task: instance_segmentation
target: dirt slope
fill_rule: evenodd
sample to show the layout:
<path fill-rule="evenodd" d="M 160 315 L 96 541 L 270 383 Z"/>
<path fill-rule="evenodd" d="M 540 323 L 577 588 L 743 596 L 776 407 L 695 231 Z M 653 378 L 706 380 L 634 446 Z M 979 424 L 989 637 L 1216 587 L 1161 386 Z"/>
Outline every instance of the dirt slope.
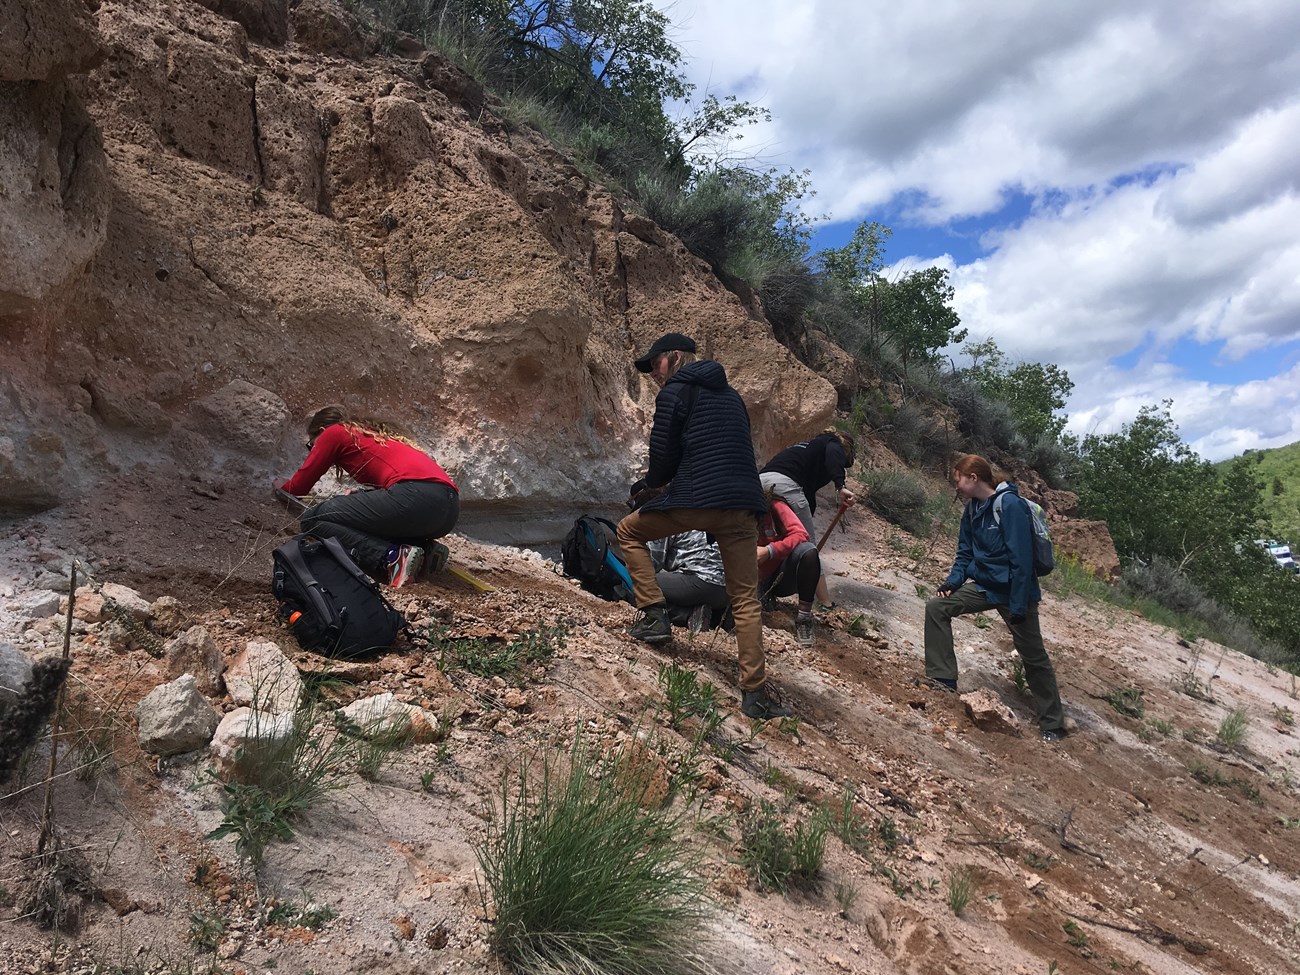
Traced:
<path fill-rule="evenodd" d="M 224 970 L 334 973 L 498 970 L 488 951 L 474 854 L 504 769 L 539 747 L 560 747 L 576 726 L 613 743 L 640 729 L 662 745 L 679 806 L 696 790 L 698 833 L 717 902 L 716 955 L 753 972 L 1042 973 L 1054 959 L 1060 972 L 1280 972 L 1297 970 L 1296 739 L 1278 717 L 1297 707 L 1289 677 L 1215 646 L 1198 647 L 1195 661 L 1171 634 L 1112 608 L 1047 595 L 1043 621 L 1075 734 L 1056 747 L 1037 741 L 1028 704 L 1009 680 L 1011 648 L 1000 628 L 957 623 L 963 691 L 987 687 L 1020 717 L 1024 737 L 975 728 L 957 698 L 910 686 L 920 666 L 921 586 L 931 587 L 952 552 L 919 544 L 873 517 L 856 511 L 828 548 L 838 601 L 811 651 L 796 647 L 789 606 L 766 615 L 771 670 L 800 717 L 797 732 L 771 724 L 725 759 L 707 750 L 692 772 L 676 764 L 688 743 L 662 719 L 657 669 L 673 659 L 723 690 L 729 738 L 750 737 L 734 703 L 734 641 L 711 633 L 653 650 L 624 636 L 631 610 L 581 594 L 536 555 L 455 538 L 454 558 L 497 588 L 481 594 L 450 578 L 401 590 L 398 602 L 414 620 L 436 617 L 459 633 L 517 633 L 566 615 L 575 628 L 551 664 L 528 676 L 520 695 L 504 682 L 439 670 L 436 660 L 412 647 L 345 670 L 332 693 L 340 703 L 383 691 L 457 718 L 441 762 L 438 745 L 411 746 L 373 781 L 357 779 L 309 811 L 293 841 L 274 845 L 255 885 L 227 842 L 202 841 L 221 819 L 205 756 L 158 762 L 135 749 L 131 712 L 136 701 L 165 678 L 146 646 L 129 649 L 103 624 L 77 624 L 72 684 L 81 721 L 110 728 L 111 758 L 93 773 L 59 778 L 53 805 L 63 849 L 82 851 L 95 897 L 84 901 L 81 928 L 54 939 L 8 906 L 3 917 L 7 971 L 95 971 L 94 963 L 187 971 L 194 915 L 205 921 Z M 4 543 L 4 637 L 28 647 L 61 643 L 54 621 L 22 618 L 36 578 L 76 552 L 89 559 L 97 579 L 133 585 L 146 596 L 176 595 L 188 620 L 205 623 L 228 658 L 255 635 L 288 643 L 264 591 L 269 549 L 289 526 L 282 513 L 251 494 L 179 491 L 163 499 L 126 480 L 98 500 L 21 523 Z M 738 865 L 741 812 L 767 800 L 790 823 L 839 804 L 845 785 L 857 790 L 856 812 L 872 835 L 857 853 L 832 837 L 818 889 L 784 895 L 757 892 Z M 20 891 L 40 818 L 41 790 L 10 785 L 2 801 L 5 890 Z M 340 915 L 317 932 L 255 923 L 253 905 L 268 897 L 329 904 Z M 1102 698 L 1128 685 L 1143 688 L 1147 717 L 1172 723 L 1146 740 Z M 1210 747 L 1216 728 L 1229 707 L 1246 708 L 1252 735 L 1235 753 Z M 966 867 L 976 870 L 979 891 L 961 919 L 947 905 L 949 876 Z M 1170 679 L 1192 667 L 1213 701 L 1177 693 Z M 319 672 L 321 661 L 299 653 L 299 666 Z M 843 912 L 839 893 L 857 892 Z"/>

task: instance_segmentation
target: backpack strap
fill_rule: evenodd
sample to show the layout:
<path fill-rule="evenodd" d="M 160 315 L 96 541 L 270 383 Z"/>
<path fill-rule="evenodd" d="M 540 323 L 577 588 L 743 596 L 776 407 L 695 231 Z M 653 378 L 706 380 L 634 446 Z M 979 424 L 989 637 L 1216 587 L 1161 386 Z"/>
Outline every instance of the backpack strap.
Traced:
<path fill-rule="evenodd" d="M 400 630 L 410 629 L 411 623 L 389 601 L 374 580 L 360 568 L 343 547 L 336 537 L 319 539 L 334 559 L 356 580 L 361 584 L 373 590 L 385 607 L 392 612 L 397 613 L 402 619 Z"/>
<path fill-rule="evenodd" d="M 341 622 L 332 605 L 324 597 L 319 583 L 309 569 L 301 553 L 302 535 L 278 550 L 281 556 L 300 581 L 306 586 L 306 594 L 316 614 L 328 621 L 327 629 L 337 633 L 341 628 Z M 329 539 L 331 541 L 338 547 L 337 541 Z"/>

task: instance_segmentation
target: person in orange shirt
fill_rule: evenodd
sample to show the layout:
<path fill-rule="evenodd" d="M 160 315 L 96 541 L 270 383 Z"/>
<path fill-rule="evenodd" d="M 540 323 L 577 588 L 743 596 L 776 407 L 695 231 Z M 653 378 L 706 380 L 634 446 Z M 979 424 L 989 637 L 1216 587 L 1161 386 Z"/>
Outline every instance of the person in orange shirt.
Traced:
<path fill-rule="evenodd" d="M 349 416 L 341 406 L 333 405 L 317 411 L 307 423 L 308 456 L 295 474 L 276 489 L 294 496 L 306 495 L 331 466 L 340 469 L 369 490 L 345 493 L 305 509 L 300 518 L 301 531 L 318 537 L 336 537 L 360 567 L 375 579 L 397 588 L 414 577 L 440 569 L 447 562 L 448 550 L 435 540 L 453 531 L 459 515 L 459 490 L 441 466 L 387 421 Z"/>

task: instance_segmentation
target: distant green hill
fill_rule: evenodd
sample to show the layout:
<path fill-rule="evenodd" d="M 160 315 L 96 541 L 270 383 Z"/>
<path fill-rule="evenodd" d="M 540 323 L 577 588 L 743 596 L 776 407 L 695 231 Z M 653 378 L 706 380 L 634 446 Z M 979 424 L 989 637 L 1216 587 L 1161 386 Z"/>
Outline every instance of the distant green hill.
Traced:
<path fill-rule="evenodd" d="M 1266 510 L 1272 519 L 1275 537 L 1296 547 L 1300 545 L 1300 441 L 1283 447 L 1257 451 L 1248 451 L 1247 455 L 1255 462 L 1258 479 L 1263 482 L 1262 491 Z"/>

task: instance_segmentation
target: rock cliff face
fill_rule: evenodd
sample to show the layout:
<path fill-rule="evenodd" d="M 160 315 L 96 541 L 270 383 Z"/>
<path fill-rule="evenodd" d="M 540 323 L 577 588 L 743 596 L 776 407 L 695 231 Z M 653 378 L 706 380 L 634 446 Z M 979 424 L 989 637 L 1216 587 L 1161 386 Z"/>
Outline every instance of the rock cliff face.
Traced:
<path fill-rule="evenodd" d="M 7 512 L 48 507 L 115 471 L 154 477 L 249 478 L 290 471 L 300 458 L 300 421 L 312 408 L 330 401 L 404 420 L 459 480 L 467 502 L 583 502 L 618 498 L 642 457 L 655 389 L 633 371 L 630 360 L 663 330 L 685 330 L 724 365 L 749 406 L 760 456 L 822 425 L 835 407 L 836 391 L 774 341 L 770 330 L 672 236 L 622 207 L 533 131 L 504 123 L 479 85 L 437 55 L 409 49 L 412 58 L 366 55 L 366 37 L 331 0 L 101 0 L 92 13 L 77 0 L 11 0 L 0 15 L 0 339 L 4 346 L 0 473 Z M 268 402 L 281 404 L 283 422 L 268 435 Z M 252 398 L 257 405 L 245 430 L 237 405 Z"/>

